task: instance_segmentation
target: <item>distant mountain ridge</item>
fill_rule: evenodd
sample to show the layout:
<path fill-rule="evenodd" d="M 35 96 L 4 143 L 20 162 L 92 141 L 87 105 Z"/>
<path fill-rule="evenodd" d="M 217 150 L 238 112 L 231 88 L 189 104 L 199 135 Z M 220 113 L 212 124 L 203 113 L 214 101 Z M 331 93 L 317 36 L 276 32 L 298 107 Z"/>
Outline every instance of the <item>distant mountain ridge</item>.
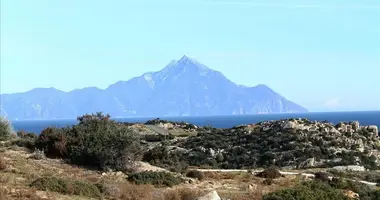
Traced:
<path fill-rule="evenodd" d="M 234 115 L 264 113 L 283 113 L 308 112 L 305 108 L 284 98 L 265 85 L 258 85 L 254 87 L 249 87 L 238 85 L 229 80 L 220 72 L 213 70 L 191 58 L 184 56 L 179 60 L 170 62 L 163 70 L 156 72 L 150 72 L 126 81 L 120 81 L 111 85 L 104 90 L 94 87 L 73 90 L 69 92 L 65 92 L 52 88 L 37 88 L 27 92 L 1 95 L 1 115 L 6 116 L 10 119 L 50 119 L 75 118 L 80 115 L 102 111 L 108 113 L 114 117 L 147 116 L 196 116 L 219 115 Z"/>

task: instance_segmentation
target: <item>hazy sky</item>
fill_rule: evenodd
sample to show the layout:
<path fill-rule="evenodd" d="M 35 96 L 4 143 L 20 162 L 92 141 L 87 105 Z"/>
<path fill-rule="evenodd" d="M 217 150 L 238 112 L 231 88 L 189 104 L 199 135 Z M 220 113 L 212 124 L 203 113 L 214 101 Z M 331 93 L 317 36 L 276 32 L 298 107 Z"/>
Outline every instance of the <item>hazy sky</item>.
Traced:
<path fill-rule="evenodd" d="M 92 0 L 1 0 L 1 93 L 23 92 L 36 87 L 54 87 L 65 91 L 90 86 L 104 88 L 118 80 L 127 80 L 148 71 L 158 71 L 174 59 L 178 59 L 184 54 L 194 58 L 213 69 L 220 71 L 233 81 L 239 84 L 254 86 L 261 83 L 266 84 L 285 97 L 314 111 L 365 110 L 380 110 L 380 0 L 374 0 L 249 0 L 133 0 L 112 0 L 108 1 Z"/>

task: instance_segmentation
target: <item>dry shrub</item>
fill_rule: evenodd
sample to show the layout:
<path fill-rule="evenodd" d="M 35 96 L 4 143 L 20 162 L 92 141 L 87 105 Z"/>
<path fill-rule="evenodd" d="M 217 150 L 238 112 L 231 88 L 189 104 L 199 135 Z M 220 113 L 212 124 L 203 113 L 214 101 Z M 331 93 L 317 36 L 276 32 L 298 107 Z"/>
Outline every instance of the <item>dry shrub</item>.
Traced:
<path fill-rule="evenodd" d="M 196 170 L 192 170 L 190 171 L 185 175 L 188 177 L 192 178 L 196 178 L 201 181 L 204 179 L 204 174 L 201 172 Z"/>
<path fill-rule="evenodd" d="M 219 180 L 224 180 L 228 179 L 232 180 L 241 177 L 242 174 L 237 172 L 203 172 L 204 178 Z M 242 176 L 245 177 L 247 176 Z"/>
<path fill-rule="evenodd" d="M 7 165 L 3 155 L 0 155 L 0 171 L 2 171 L 6 169 L 7 167 Z"/>
<path fill-rule="evenodd" d="M 255 176 L 262 178 L 271 179 L 275 179 L 283 176 L 281 174 L 277 169 L 271 167 L 266 169 L 262 172 L 259 173 Z"/>
<path fill-rule="evenodd" d="M 156 198 L 153 198 L 154 187 L 151 185 L 140 185 L 128 184 L 124 184 L 120 186 L 119 187 L 120 193 L 117 198 L 123 200 L 152 200 Z"/>
<path fill-rule="evenodd" d="M 207 172 L 203 172 L 204 178 L 213 179 L 218 179 L 218 173 L 217 172 L 205 171 Z"/>
<path fill-rule="evenodd" d="M 274 180 L 269 178 L 267 180 L 266 178 L 263 182 L 264 185 L 268 185 L 269 186 L 273 184 L 274 184 Z"/>
<path fill-rule="evenodd" d="M 203 195 L 200 191 L 187 188 L 182 188 L 180 189 L 168 190 L 163 193 L 160 199 L 161 200 L 193 200 Z"/>

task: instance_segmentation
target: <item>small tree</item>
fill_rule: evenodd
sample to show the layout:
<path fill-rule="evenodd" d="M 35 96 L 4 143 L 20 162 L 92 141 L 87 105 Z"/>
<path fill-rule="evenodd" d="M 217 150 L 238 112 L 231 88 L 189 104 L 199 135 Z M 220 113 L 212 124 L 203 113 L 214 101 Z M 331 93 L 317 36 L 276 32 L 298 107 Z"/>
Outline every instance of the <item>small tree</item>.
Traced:
<path fill-rule="evenodd" d="M 140 144 L 140 135 L 127 126 L 110 119 L 110 115 L 104 115 L 101 113 L 97 113 L 92 115 L 85 115 L 81 117 L 78 117 L 79 123 L 67 131 L 67 143 L 68 157 L 71 162 L 76 164 L 105 169 L 109 169 L 124 170 L 129 163 L 138 159 L 139 155 L 142 151 Z"/>
<path fill-rule="evenodd" d="M 12 134 L 15 134 L 15 132 L 12 126 L 10 121 L 4 117 L 1 116 L 0 119 L 0 141 L 3 141 L 9 139 Z"/>

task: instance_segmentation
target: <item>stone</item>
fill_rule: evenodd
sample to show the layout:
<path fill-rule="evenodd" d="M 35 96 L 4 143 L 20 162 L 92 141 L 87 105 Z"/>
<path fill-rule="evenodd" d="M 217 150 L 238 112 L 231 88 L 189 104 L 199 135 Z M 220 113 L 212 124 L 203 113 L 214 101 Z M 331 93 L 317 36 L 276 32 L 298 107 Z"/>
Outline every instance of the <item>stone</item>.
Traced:
<path fill-rule="evenodd" d="M 359 194 L 356 193 L 352 191 L 348 190 L 346 192 L 345 190 L 345 195 L 351 199 L 360 199 L 360 198 Z"/>
<path fill-rule="evenodd" d="M 316 162 L 315 158 L 310 158 L 305 161 L 301 163 L 300 163 L 298 168 L 302 169 L 315 167 L 316 163 Z"/>
<path fill-rule="evenodd" d="M 370 132 L 371 132 L 377 135 L 378 136 L 379 135 L 379 131 L 377 126 L 373 125 L 372 126 L 368 126 L 367 130 Z"/>
<path fill-rule="evenodd" d="M 196 200 L 221 200 L 221 198 L 215 190 L 201 197 L 196 198 Z"/>
<path fill-rule="evenodd" d="M 124 173 L 119 171 L 115 173 L 115 175 L 120 177 L 125 175 L 124 174 Z"/>
<path fill-rule="evenodd" d="M 288 121 L 284 123 L 282 127 L 284 129 L 293 129 L 297 128 L 297 126 L 296 122 L 290 121 Z"/>
<path fill-rule="evenodd" d="M 340 171 L 355 171 L 362 172 L 366 171 L 365 167 L 357 165 L 350 165 L 346 166 L 336 166 L 332 168 Z"/>
<path fill-rule="evenodd" d="M 352 129 L 356 132 L 359 130 L 360 126 L 359 121 L 353 121 L 352 124 Z"/>

